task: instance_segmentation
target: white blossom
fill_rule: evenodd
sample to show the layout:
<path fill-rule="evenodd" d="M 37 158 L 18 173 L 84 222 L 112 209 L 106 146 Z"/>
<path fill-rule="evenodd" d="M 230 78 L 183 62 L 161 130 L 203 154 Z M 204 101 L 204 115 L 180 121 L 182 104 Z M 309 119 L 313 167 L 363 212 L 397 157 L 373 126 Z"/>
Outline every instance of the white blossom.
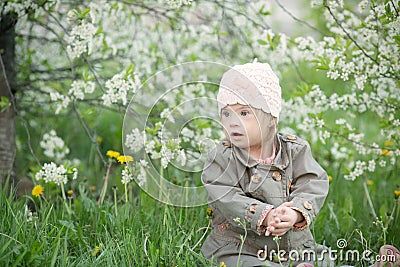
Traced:
<path fill-rule="evenodd" d="M 146 170 L 147 166 L 148 168 L 148 162 L 144 160 L 140 160 L 139 163 L 139 173 L 137 177 L 138 184 L 139 186 L 143 186 L 146 182 L 147 177 Z"/>
<path fill-rule="evenodd" d="M 62 184 L 60 183 L 66 184 L 68 180 L 67 175 L 67 169 L 62 165 L 56 166 L 58 165 L 53 162 L 49 163 L 44 163 L 44 164 L 41 170 L 35 174 L 35 179 L 38 181 L 42 180 L 46 183 L 53 182 L 58 185 Z"/>
<path fill-rule="evenodd" d="M 76 180 L 78 176 L 78 169 L 76 168 L 74 168 L 72 169 L 73 173 L 73 178 L 71 179 Z"/>
<path fill-rule="evenodd" d="M 194 131 L 193 131 L 186 127 L 184 127 L 180 133 L 182 136 L 182 140 L 185 142 L 189 142 L 194 136 Z"/>
<path fill-rule="evenodd" d="M 90 55 L 92 48 L 93 42 L 93 38 L 97 31 L 97 29 L 94 25 L 83 20 L 81 23 L 73 27 L 69 34 L 66 38 L 67 44 L 68 42 L 67 48 L 67 52 L 69 56 L 73 59 L 78 57 L 84 53 L 88 52 Z"/>
<path fill-rule="evenodd" d="M 175 120 L 171 114 L 172 113 L 169 108 L 167 108 L 163 110 L 160 114 L 160 118 L 165 118 L 169 120 L 170 122 L 175 123 Z"/>
<path fill-rule="evenodd" d="M 134 152 L 138 152 L 139 151 L 143 148 L 145 143 L 146 137 L 145 131 L 140 132 L 138 128 L 134 128 L 131 133 L 126 135 L 125 141 L 125 145 L 126 147 Z"/>
<path fill-rule="evenodd" d="M 368 168 L 367 166 L 368 171 L 373 172 L 375 171 L 376 164 L 375 160 L 371 160 L 369 161 L 368 162 Z"/>
<path fill-rule="evenodd" d="M 69 154 L 69 149 L 66 145 L 64 141 L 59 137 L 57 135 L 55 130 L 51 130 L 49 133 L 45 133 L 41 142 L 40 143 L 41 148 L 44 149 L 44 155 L 52 159 L 54 159 L 58 162 L 64 160 L 65 156 Z"/>
<path fill-rule="evenodd" d="M 181 149 L 179 151 L 178 149 L 176 160 L 181 166 L 185 166 L 186 164 L 187 159 L 186 155 L 185 150 Z"/>
<path fill-rule="evenodd" d="M 125 165 L 124 169 L 122 171 L 121 176 L 122 176 L 121 180 L 122 184 L 127 184 L 134 179 L 134 178 L 129 169 L 127 165 Z"/>
<path fill-rule="evenodd" d="M 109 106 L 112 104 L 117 103 L 121 101 L 123 105 L 126 105 L 128 101 L 128 93 L 134 94 L 140 84 L 140 81 L 136 73 L 131 74 L 125 77 L 127 73 L 123 72 L 113 76 L 111 79 L 106 81 L 105 86 L 107 90 L 102 97 L 104 105 Z"/>
<path fill-rule="evenodd" d="M 49 94 L 50 94 L 50 100 L 57 103 L 55 114 L 59 114 L 60 112 L 63 108 L 67 108 L 70 102 L 70 98 L 56 91 L 52 90 Z"/>
<path fill-rule="evenodd" d="M 69 95 L 74 97 L 77 99 L 83 100 L 85 96 L 85 93 L 93 93 L 95 89 L 95 83 L 91 81 L 85 82 L 76 80 L 72 82 L 71 87 L 71 88 L 68 93 Z"/>

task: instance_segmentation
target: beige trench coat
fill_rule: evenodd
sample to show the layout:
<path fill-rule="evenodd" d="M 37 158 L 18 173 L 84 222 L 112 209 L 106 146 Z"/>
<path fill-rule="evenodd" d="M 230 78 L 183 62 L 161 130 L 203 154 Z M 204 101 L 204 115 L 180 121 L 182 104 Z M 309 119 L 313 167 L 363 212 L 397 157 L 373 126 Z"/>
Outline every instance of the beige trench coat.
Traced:
<path fill-rule="evenodd" d="M 241 266 L 279 266 L 276 262 L 277 257 L 271 257 L 278 251 L 277 242 L 279 242 L 279 250 L 286 251 L 286 255 L 279 254 L 283 265 L 288 265 L 291 259 L 300 259 L 300 261 L 294 261 L 294 266 L 308 255 L 305 251 L 312 250 L 318 254 L 325 248 L 315 243 L 309 227 L 322 206 L 328 193 L 329 182 L 326 173 L 312 156 L 309 144 L 298 137 L 279 133 L 276 138 L 277 154 L 272 164 L 262 164 L 249 157 L 246 151 L 238 148 L 225 141 L 217 145 L 215 149 L 210 152 L 202 176 L 202 180 L 208 192 L 208 201 L 213 213 L 212 223 L 213 228 L 202 247 L 202 251 L 206 258 L 215 259 L 219 262 L 223 262 L 228 266 L 237 266 L 238 259 Z M 281 237 L 279 241 L 275 241 L 271 236 L 265 237 L 265 229 L 261 229 L 260 222 L 265 216 L 265 211 L 277 206 L 287 201 L 293 201 L 293 208 L 302 213 L 306 220 L 307 224 L 303 229 L 291 230 Z M 241 238 L 245 233 L 244 228 L 234 221 L 235 217 L 246 223 L 247 235 L 246 239 L 242 246 Z"/>

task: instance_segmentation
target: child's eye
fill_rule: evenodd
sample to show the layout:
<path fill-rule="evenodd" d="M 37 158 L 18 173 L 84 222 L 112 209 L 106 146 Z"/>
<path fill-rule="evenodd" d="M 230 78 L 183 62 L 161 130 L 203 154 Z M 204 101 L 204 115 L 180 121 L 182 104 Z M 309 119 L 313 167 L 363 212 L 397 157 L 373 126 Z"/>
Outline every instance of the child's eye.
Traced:
<path fill-rule="evenodd" d="M 226 111 L 225 111 L 222 113 L 224 117 L 229 117 L 230 115 L 230 113 Z"/>
<path fill-rule="evenodd" d="M 249 115 L 249 111 L 241 111 L 240 115 L 241 113 L 241 116 L 245 116 Z"/>

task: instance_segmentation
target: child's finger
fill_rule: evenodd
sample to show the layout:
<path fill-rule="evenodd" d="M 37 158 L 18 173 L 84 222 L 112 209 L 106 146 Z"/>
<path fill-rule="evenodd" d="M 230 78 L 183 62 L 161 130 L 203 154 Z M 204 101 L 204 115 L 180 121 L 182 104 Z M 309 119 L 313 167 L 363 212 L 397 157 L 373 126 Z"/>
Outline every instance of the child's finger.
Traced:
<path fill-rule="evenodd" d="M 285 202 L 280 205 L 280 207 L 292 207 L 293 206 L 293 202 L 291 201 L 289 202 Z"/>
<path fill-rule="evenodd" d="M 285 221 L 286 222 L 291 220 L 293 218 L 289 217 L 291 216 L 286 214 L 280 217 L 281 222 L 282 221 Z"/>
<path fill-rule="evenodd" d="M 278 229 L 290 229 L 292 225 L 288 222 L 282 222 L 273 226 L 275 227 L 273 228 Z"/>
<path fill-rule="evenodd" d="M 280 236 L 284 234 L 290 230 L 287 228 L 283 228 L 281 229 L 275 229 L 274 231 L 270 231 L 269 235 L 270 234 L 271 236 L 271 234 L 275 236 Z"/>
<path fill-rule="evenodd" d="M 275 216 L 273 217 L 279 216 L 279 215 L 281 211 L 280 212 L 281 208 L 279 207 L 275 209 L 274 210 L 273 216 Z"/>

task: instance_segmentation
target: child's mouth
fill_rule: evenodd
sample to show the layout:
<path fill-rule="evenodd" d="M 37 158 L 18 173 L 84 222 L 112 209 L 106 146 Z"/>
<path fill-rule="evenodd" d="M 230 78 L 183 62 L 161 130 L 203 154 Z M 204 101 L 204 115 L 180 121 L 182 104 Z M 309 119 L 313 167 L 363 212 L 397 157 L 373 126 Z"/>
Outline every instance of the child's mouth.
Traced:
<path fill-rule="evenodd" d="M 243 134 L 236 132 L 232 132 L 231 135 L 232 138 L 235 139 L 239 138 L 243 136 Z"/>

